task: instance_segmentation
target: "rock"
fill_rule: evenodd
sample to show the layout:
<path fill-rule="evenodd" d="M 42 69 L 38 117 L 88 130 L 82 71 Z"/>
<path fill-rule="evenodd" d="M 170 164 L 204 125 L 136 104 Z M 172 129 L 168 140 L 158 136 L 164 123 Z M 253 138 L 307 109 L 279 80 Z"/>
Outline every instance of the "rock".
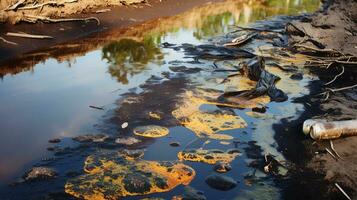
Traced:
<path fill-rule="evenodd" d="M 296 80 L 302 80 L 303 78 L 303 74 L 301 73 L 294 73 L 296 74 L 292 74 L 290 77 L 291 79 Z"/>
<path fill-rule="evenodd" d="M 206 198 L 203 193 L 202 191 L 198 191 L 195 189 L 189 186 L 186 186 L 184 189 L 184 194 L 182 196 L 182 200 L 206 200 Z"/>
<path fill-rule="evenodd" d="M 95 134 L 97 135 L 91 134 L 85 134 L 87 135 L 83 135 L 77 136 L 73 138 L 72 139 L 78 142 L 84 143 L 87 142 L 102 142 L 106 140 L 106 139 L 110 137 L 109 136 L 105 134 Z"/>
<path fill-rule="evenodd" d="M 171 142 L 169 145 L 173 147 L 179 147 L 180 145 L 180 143 L 178 142 Z"/>
<path fill-rule="evenodd" d="M 169 134 L 169 129 L 168 129 L 165 127 L 154 125 L 149 125 L 145 126 L 141 126 L 137 127 L 133 130 L 134 134 L 139 136 L 151 138 L 156 138 L 165 136 Z"/>
<path fill-rule="evenodd" d="M 232 168 L 230 164 L 229 163 L 219 162 L 212 168 L 217 172 L 221 173 L 225 173 L 231 170 Z"/>
<path fill-rule="evenodd" d="M 114 141 L 118 144 L 129 145 L 133 145 L 138 143 L 142 141 L 138 139 L 133 137 L 130 137 L 126 138 L 119 138 Z"/>
<path fill-rule="evenodd" d="M 124 122 L 121 126 L 122 130 L 123 129 L 127 128 L 129 124 L 127 123 L 129 122 Z"/>
<path fill-rule="evenodd" d="M 227 176 L 222 175 L 217 175 L 215 174 L 208 176 L 205 180 L 205 182 L 211 187 L 215 189 L 226 191 L 227 191 L 237 186 L 237 182 L 232 178 Z"/>
<path fill-rule="evenodd" d="M 57 176 L 57 172 L 53 169 L 45 167 L 35 167 L 25 173 L 23 177 L 24 180 L 27 181 L 37 181 L 49 179 L 55 178 Z"/>
<path fill-rule="evenodd" d="M 56 139 L 51 139 L 50 138 L 49 143 L 58 143 L 62 141 L 58 138 L 54 138 Z"/>
<path fill-rule="evenodd" d="M 125 157 L 125 158 L 129 160 L 133 160 L 141 158 L 144 156 L 144 151 L 142 150 L 128 150 L 126 149 L 122 151 L 121 150 L 120 154 Z"/>

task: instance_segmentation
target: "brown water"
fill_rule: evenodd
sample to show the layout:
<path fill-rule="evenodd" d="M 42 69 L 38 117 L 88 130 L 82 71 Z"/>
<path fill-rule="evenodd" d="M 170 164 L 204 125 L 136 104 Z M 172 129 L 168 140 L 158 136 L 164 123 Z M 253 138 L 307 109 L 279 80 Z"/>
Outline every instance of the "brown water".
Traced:
<path fill-rule="evenodd" d="M 169 90 L 173 96 L 176 90 L 184 89 L 191 91 L 198 88 L 214 89 L 224 91 L 238 89 L 234 83 L 219 84 L 227 74 L 212 72 L 212 63 L 207 61 L 200 64 L 188 63 L 191 59 L 185 57 L 184 53 L 170 48 L 163 48 L 161 44 L 166 42 L 178 45 L 185 43 L 194 45 L 218 41 L 215 37 L 235 29 L 233 25 L 248 25 L 258 20 L 264 20 L 275 15 L 293 15 L 316 10 L 320 4 L 318 0 L 272 1 L 266 3 L 231 1 L 203 6 L 177 16 L 147 23 L 147 25 L 129 30 L 122 34 L 118 34 L 113 31 L 99 39 L 80 44 L 81 48 L 67 44 L 59 47 L 70 51 L 64 51 L 53 56 L 44 56 L 41 63 L 21 62 L 16 69 L 0 66 L 2 77 L 0 84 L 0 182 L 4 185 L 19 177 L 34 164 L 39 163 L 42 158 L 52 156 L 51 152 L 45 151 L 50 145 L 47 140 L 54 138 L 62 138 L 61 147 L 74 145 L 70 138 L 77 135 L 103 133 L 114 135 L 129 134 L 118 127 L 128 120 L 129 128 L 152 123 L 139 113 L 162 108 L 165 112 L 165 104 L 170 103 L 170 96 L 159 92 Z M 248 123 L 248 128 L 226 131 L 224 133 L 242 141 L 256 140 L 264 152 L 273 154 L 282 159 L 282 155 L 276 150 L 271 124 L 284 117 L 295 116 L 303 106 L 293 105 L 289 101 L 284 103 L 270 103 L 268 113 L 261 119 L 247 115 L 248 110 L 233 110 L 234 113 L 244 118 Z M 167 144 L 177 140 L 184 146 L 196 138 L 193 132 L 183 127 L 174 125 L 170 120 L 162 120 L 161 124 L 170 127 L 171 136 L 148 142 L 144 158 L 148 160 L 175 160 L 178 149 L 173 149 Z M 212 196 L 223 199 L 227 195 L 239 198 L 250 197 L 259 198 L 255 195 L 269 195 L 273 198 L 279 198 L 279 191 L 271 186 L 257 186 L 253 191 L 243 184 L 228 193 L 218 192 L 209 188 L 203 181 L 206 175 L 211 173 L 211 167 L 201 163 L 189 163 L 198 173 L 191 185 L 206 192 L 206 196 Z M 288 93 L 290 100 L 307 92 L 303 87 L 310 78 L 306 76 L 302 82 L 291 81 L 288 74 L 272 67 L 268 70 L 284 79 L 276 86 Z M 244 155 L 232 163 L 239 169 L 229 174 L 243 182 L 242 176 L 251 171 L 245 164 L 250 160 Z M 170 67 L 184 65 L 188 68 L 202 68 L 200 72 L 189 74 L 176 73 Z M 120 102 L 129 97 L 146 98 L 143 103 L 127 108 Z M 213 139 L 205 148 L 231 148 L 232 144 L 227 146 Z M 163 196 L 169 198 L 183 190 L 179 188 Z M 91 109 L 88 105 L 103 106 L 104 110 Z M 211 106 L 202 106 L 203 110 L 218 109 Z M 171 113 L 164 113 L 165 118 L 172 118 Z M 0 191 L 10 194 L 4 186 Z M 228 69 L 231 63 L 222 63 Z M 28 195 L 32 194 L 28 189 L 24 189 Z M 255 48 L 257 43 L 246 48 Z M 24 198 L 15 195 L 14 199 Z M 156 152 L 163 152 L 160 156 Z"/>

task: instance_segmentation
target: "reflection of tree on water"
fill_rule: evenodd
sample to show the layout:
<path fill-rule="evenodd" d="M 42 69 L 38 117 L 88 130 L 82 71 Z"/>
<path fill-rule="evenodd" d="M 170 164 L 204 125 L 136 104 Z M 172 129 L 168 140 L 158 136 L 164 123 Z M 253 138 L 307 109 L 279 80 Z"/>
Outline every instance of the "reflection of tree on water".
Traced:
<path fill-rule="evenodd" d="M 108 69 L 109 73 L 114 77 L 116 77 L 119 82 L 124 84 L 128 84 L 128 75 L 132 76 L 141 72 L 146 69 L 148 63 L 162 60 L 163 58 L 159 48 L 158 49 L 154 40 L 155 38 L 150 37 L 145 39 L 141 42 L 136 41 L 131 39 L 123 39 L 119 41 L 113 42 L 106 46 L 102 50 L 102 59 L 106 60 L 110 65 Z"/>

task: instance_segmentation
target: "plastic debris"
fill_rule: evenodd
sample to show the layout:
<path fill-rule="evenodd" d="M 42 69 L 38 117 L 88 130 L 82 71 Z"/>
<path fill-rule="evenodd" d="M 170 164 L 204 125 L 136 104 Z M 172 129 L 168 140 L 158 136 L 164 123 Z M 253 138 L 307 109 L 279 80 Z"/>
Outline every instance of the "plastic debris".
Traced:
<path fill-rule="evenodd" d="M 303 125 L 303 132 L 306 134 L 310 134 L 311 138 L 315 139 L 316 140 L 327 139 L 331 139 L 338 138 L 342 136 L 350 136 L 357 135 L 357 120 L 335 121 L 327 122 L 329 121 L 323 120 L 317 120 L 309 119 L 311 120 L 306 120 Z"/>

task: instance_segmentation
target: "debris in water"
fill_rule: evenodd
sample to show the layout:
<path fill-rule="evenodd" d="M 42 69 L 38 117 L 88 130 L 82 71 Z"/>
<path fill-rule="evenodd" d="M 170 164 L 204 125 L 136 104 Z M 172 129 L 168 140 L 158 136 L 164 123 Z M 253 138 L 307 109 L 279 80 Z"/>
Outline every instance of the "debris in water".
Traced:
<path fill-rule="evenodd" d="M 104 110 L 104 107 L 100 107 L 91 105 L 89 107 L 94 109 L 103 110 Z"/>
<path fill-rule="evenodd" d="M 342 136 L 350 136 L 357 135 L 357 120 L 336 121 L 328 122 L 325 120 L 315 120 L 309 119 L 311 120 L 306 120 L 303 125 L 303 132 L 306 134 L 310 134 L 311 138 L 315 139 L 316 140 L 327 139 L 331 139 L 338 138 Z"/>
<path fill-rule="evenodd" d="M 182 160 L 196 162 L 203 162 L 209 164 L 215 164 L 218 162 L 229 163 L 234 160 L 237 156 L 241 155 L 241 154 L 238 150 L 234 149 L 226 151 L 218 150 L 212 150 L 196 149 L 193 149 L 189 150 L 179 151 L 178 156 L 179 160 Z"/>
<path fill-rule="evenodd" d="M 166 127 L 159 126 L 155 125 L 150 125 L 146 126 L 140 126 L 135 128 L 134 130 L 134 134 L 140 136 L 144 137 L 155 138 L 162 137 L 168 135 L 169 131 Z"/>
<path fill-rule="evenodd" d="M 172 189 L 181 184 L 187 185 L 191 182 L 195 175 L 195 171 L 190 167 L 178 162 L 162 161 L 128 160 L 117 153 L 102 153 L 87 157 L 84 168 L 85 174 L 67 181 L 65 188 L 65 192 L 81 199 L 118 199 L 122 197 L 129 196 L 143 195 L 147 194 L 170 191 Z"/>

